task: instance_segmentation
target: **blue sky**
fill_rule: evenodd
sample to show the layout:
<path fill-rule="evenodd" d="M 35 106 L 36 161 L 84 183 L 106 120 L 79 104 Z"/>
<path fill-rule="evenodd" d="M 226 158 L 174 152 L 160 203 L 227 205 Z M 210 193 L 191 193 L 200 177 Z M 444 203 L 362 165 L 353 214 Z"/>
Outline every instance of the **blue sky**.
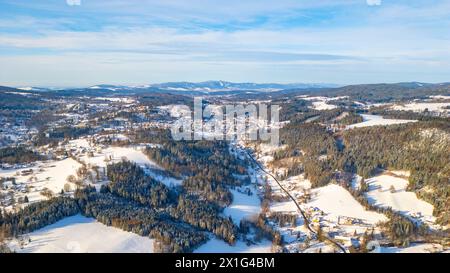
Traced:
<path fill-rule="evenodd" d="M 86 86 L 102 83 L 136 85 L 169 81 L 187 81 L 224 80 L 242 82 L 320 82 L 345 84 L 413 81 L 436 82 L 450 82 L 450 0 L 226 0 L 42 0 L 38 1 L 20 0 L 0 0 L 0 85 L 19 86 Z"/>

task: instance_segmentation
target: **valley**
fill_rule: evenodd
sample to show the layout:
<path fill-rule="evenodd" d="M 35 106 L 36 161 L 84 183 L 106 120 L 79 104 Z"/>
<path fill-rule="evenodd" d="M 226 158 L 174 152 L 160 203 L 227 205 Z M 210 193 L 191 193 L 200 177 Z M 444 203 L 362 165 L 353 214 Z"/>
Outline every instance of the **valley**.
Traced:
<path fill-rule="evenodd" d="M 119 86 L 100 86 L 73 91 L 69 96 L 66 90 L 0 89 L 0 95 L 37 98 L 30 104 L 24 104 L 19 110 L 15 104 L 3 107 L 0 156 L 0 224 L 2 250 L 18 252 L 131 252 L 260 253 L 287 252 L 291 253 L 346 252 L 449 252 L 449 239 L 450 142 L 448 102 L 448 90 L 417 87 L 410 97 L 394 98 L 381 87 L 377 100 L 364 95 L 366 86 L 362 86 L 357 98 L 344 87 L 327 88 L 315 87 L 317 95 L 310 95 L 311 89 L 292 90 L 257 88 L 251 94 L 227 90 L 237 86 L 217 88 L 210 82 L 202 89 L 201 84 L 181 87 L 171 84 L 161 84 L 158 91 Z M 280 105 L 280 121 L 269 128 L 280 128 L 280 142 L 277 146 L 263 140 L 173 140 L 170 127 L 180 118 L 187 118 L 193 102 L 201 88 L 204 103 L 218 107 L 230 103 L 244 105 L 257 101 Z M 246 125 L 264 129 L 268 125 L 250 115 L 241 119 Z M 431 94 L 422 99 L 416 99 L 424 93 Z M 209 136 L 219 136 L 221 132 L 216 131 Z"/>

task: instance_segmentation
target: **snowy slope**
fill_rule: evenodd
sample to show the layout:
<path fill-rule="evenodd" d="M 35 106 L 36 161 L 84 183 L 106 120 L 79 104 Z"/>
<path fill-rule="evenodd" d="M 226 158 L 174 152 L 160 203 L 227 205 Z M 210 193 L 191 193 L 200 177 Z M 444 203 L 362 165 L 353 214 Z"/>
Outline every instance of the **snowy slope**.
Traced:
<path fill-rule="evenodd" d="M 22 250 L 16 241 L 10 243 L 9 247 L 20 253 L 149 253 L 153 252 L 153 240 L 146 237 L 142 237 L 132 233 L 126 232 L 116 228 L 106 226 L 92 219 L 84 217 L 79 215 L 66 218 L 54 224 L 33 232 L 28 235 L 31 240 Z"/>
<path fill-rule="evenodd" d="M 426 221 L 432 222 L 436 221 L 433 215 L 433 206 L 425 201 L 418 199 L 415 193 L 406 191 L 406 187 L 408 186 L 408 181 L 405 179 L 396 177 L 389 175 L 380 175 L 366 180 L 369 186 L 369 190 L 367 194 L 369 202 L 375 205 L 385 207 L 389 207 L 404 214 L 420 218 Z M 391 187 L 394 187 L 395 192 L 391 192 Z"/>
<path fill-rule="evenodd" d="M 416 122 L 416 120 L 411 120 L 391 119 L 385 119 L 381 116 L 375 115 L 368 115 L 365 114 L 361 115 L 363 118 L 363 122 L 347 126 L 347 129 L 351 129 L 363 127 L 375 126 L 386 125 L 401 124 L 413 122 Z"/>
<path fill-rule="evenodd" d="M 444 252 L 449 250 L 445 250 L 441 245 L 436 244 L 432 244 L 426 243 L 428 244 L 414 244 L 408 247 L 403 248 L 393 247 L 381 247 L 379 252 L 382 253 L 429 253 Z"/>
<path fill-rule="evenodd" d="M 391 107 L 394 110 L 412 111 L 417 112 L 422 112 L 426 110 L 433 112 L 442 112 L 442 113 L 447 112 L 449 111 L 445 108 L 450 106 L 450 103 L 446 102 L 438 103 L 422 103 L 415 102 L 411 103 L 402 105 L 395 105 Z"/>
<path fill-rule="evenodd" d="M 385 221 L 388 219 L 382 214 L 365 210 L 365 208 L 355 200 L 351 194 L 345 189 L 338 185 L 331 184 L 324 187 L 317 188 L 312 190 L 312 200 L 303 207 L 316 207 L 328 215 L 326 218 L 336 223 L 339 216 L 343 216 L 356 218 L 364 220 L 367 224 L 375 224 L 381 221 Z M 298 212 L 294 202 L 290 201 L 283 202 L 275 203 L 271 206 L 271 211 L 286 212 Z"/>
<path fill-rule="evenodd" d="M 18 192 L 15 194 L 15 198 L 27 196 L 30 202 L 34 202 L 47 199 L 39 193 L 46 188 L 53 192 L 54 194 L 58 194 L 64 187 L 67 182 L 67 177 L 71 175 L 76 175 L 76 171 L 81 167 L 81 164 L 71 158 L 57 161 L 38 162 L 34 167 L 10 170 L 0 170 L 0 177 L 15 177 L 18 186 L 24 188 L 27 186 L 31 188 L 29 192 Z M 32 174 L 20 175 L 21 172 L 31 170 L 34 172 Z"/>
<path fill-rule="evenodd" d="M 107 147 L 109 148 L 103 149 L 99 152 L 95 152 L 93 157 L 86 156 L 82 156 L 81 160 L 90 165 L 95 165 L 99 167 L 104 168 L 109 164 L 119 162 L 124 159 L 131 161 L 137 164 L 143 168 L 147 175 L 164 184 L 168 186 L 176 186 L 181 184 L 182 180 L 171 177 L 166 176 L 161 173 L 152 170 L 162 170 L 162 168 L 154 162 L 149 159 L 139 148 L 135 147 Z"/>
<path fill-rule="evenodd" d="M 313 190 L 313 200 L 307 204 L 310 206 L 319 208 L 323 211 L 328 214 L 328 218 L 336 219 L 340 216 L 346 216 L 361 219 L 370 224 L 375 224 L 381 221 L 386 221 L 387 219 L 384 215 L 376 212 L 365 210 L 365 208 L 357 202 L 349 192 L 341 186 L 332 184 L 319 188 Z"/>
<path fill-rule="evenodd" d="M 241 219 L 247 219 L 253 216 L 257 216 L 261 210 L 261 203 L 258 196 L 253 188 L 247 187 L 252 190 L 253 195 L 248 196 L 250 195 L 243 193 L 236 190 L 230 190 L 233 195 L 233 201 L 231 205 L 225 208 L 224 213 L 226 216 L 230 216 L 235 224 L 239 226 Z"/>
<path fill-rule="evenodd" d="M 272 243 L 266 240 L 265 240 L 260 243 L 256 245 L 252 245 L 248 246 L 243 241 L 239 241 L 233 246 L 228 245 L 227 243 L 221 240 L 215 238 L 210 240 L 205 244 L 196 249 L 193 253 L 270 253 L 271 251 Z"/>

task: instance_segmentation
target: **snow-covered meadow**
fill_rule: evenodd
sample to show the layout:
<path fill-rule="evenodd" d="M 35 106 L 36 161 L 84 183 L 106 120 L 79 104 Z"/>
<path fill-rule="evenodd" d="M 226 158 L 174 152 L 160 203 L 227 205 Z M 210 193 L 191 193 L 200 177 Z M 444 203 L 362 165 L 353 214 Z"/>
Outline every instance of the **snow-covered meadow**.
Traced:
<path fill-rule="evenodd" d="M 426 243 L 422 243 L 424 244 L 412 244 L 411 246 L 403 248 L 397 247 L 380 247 L 378 252 L 383 253 L 442 253 L 448 253 L 448 249 L 447 251 L 442 245 L 436 244 Z"/>
<path fill-rule="evenodd" d="M 347 129 L 351 129 L 364 127 L 375 126 L 382 126 L 398 124 L 403 124 L 413 122 L 417 122 L 416 120 L 412 120 L 394 119 L 386 119 L 381 116 L 375 115 L 362 114 L 363 122 L 354 124 L 347 126 Z"/>
<path fill-rule="evenodd" d="M 15 239 L 9 243 L 9 247 L 13 250 L 19 253 L 152 253 L 154 240 L 115 228 L 106 226 L 93 219 L 78 215 L 76 216 L 68 217 L 53 224 L 23 236 L 21 241 Z"/>
<path fill-rule="evenodd" d="M 330 110 L 338 108 L 336 105 L 330 104 L 328 102 L 336 100 L 344 99 L 349 98 L 345 96 L 341 97 L 328 97 L 316 96 L 314 97 L 304 96 L 303 95 L 298 97 L 303 100 L 311 101 L 312 105 L 310 108 L 317 110 Z"/>
<path fill-rule="evenodd" d="M 231 217 L 234 223 L 238 226 L 242 219 L 249 219 L 256 216 L 260 213 L 261 209 L 261 202 L 258 195 L 256 190 L 253 185 L 251 186 L 242 187 L 237 190 L 231 190 L 233 197 L 233 201 L 231 205 L 225 208 L 224 213 L 227 216 Z"/>
<path fill-rule="evenodd" d="M 366 224 L 374 225 L 380 222 L 386 221 L 387 219 L 384 215 L 376 212 L 366 210 L 359 202 L 355 200 L 351 194 L 344 188 L 338 185 L 331 184 L 324 187 L 317 188 L 312 191 L 312 199 L 307 205 L 319 208 L 327 214 L 327 219 L 337 222 L 339 217 L 344 216 L 363 220 Z"/>
<path fill-rule="evenodd" d="M 212 238 L 205 244 L 196 249 L 193 253 L 271 253 L 272 244 L 269 240 L 264 240 L 256 244 L 252 245 L 248 245 L 241 240 L 237 241 L 235 245 L 231 246 L 225 242 L 216 238 Z"/>
<path fill-rule="evenodd" d="M 182 180 L 170 176 L 165 174 L 163 169 L 159 165 L 152 161 L 143 153 L 143 149 L 148 146 L 152 147 L 156 147 L 159 145 L 150 144 L 139 146 L 133 146 L 119 147 L 113 146 L 101 148 L 100 146 L 95 147 L 85 139 L 80 139 L 71 142 L 71 146 L 81 150 L 86 149 L 94 151 L 91 155 L 86 154 L 82 154 L 78 157 L 81 161 L 91 166 L 96 166 L 104 169 L 109 164 L 119 162 L 125 159 L 134 162 L 143 168 L 147 175 L 148 175 L 154 179 L 169 186 L 176 186 L 181 184 Z"/>
<path fill-rule="evenodd" d="M 396 104 L 391 107 L 391 109 L 396 110 L 404 111 L 423 112 L 425 111 L 441 113 L 448 113 L 449 111 L 448 107 L 450 106 L 450 102 L 410 102 L 412 103 L 402 104 Z"/>
<path fill-rule="evenodd" d="M 23 198 L 27 197 L 30 203 L 45 200 L 45 196 L 41 194 L 45 189 L 55 194 L 60 193 L 64 188 L 64 186 L 67 182 L 67 177 L 71 175 L 76 175 L 76 173 L 81 164 L 71 158 L 65 158 L 67 159 L 55 161 L 38 162 L 31 167 L 27 167 L 15 169 L 0 170 L 0 177 L 5 178 L 15 178 L 15 185 L 8 183 L 4 183 L 4 187 L 9 190 L 15 189 L 14 194 L 15 199 Z M 12 206 L 8 206 L 4 209 L 10 210 Z"/>
<path fill-rule="evenodd" d="M 182 184 L 182 179 L 172 177 L 159 166 L 148 158 L 143 151 L 147 146 L 156 147 L 157 145 L 151 144 L 136 146 L 128 146 L 122 147 L 99 144 L 94 144 L 91 138 L 79 138 L 81 139 L 72 140 L 67 143 L 62 142 L 56 150 L 68 151 L 72 157 L 62 156 L 56 156 L 54 160 L 41 161 L 31 164 L 19 165 L 9 169 L 0 169 L 0 177 L 7 180 L 0 189 L 0 193 L 6 196 L 0 204 L 5 210 L 10 211 L 18 207 L 22 207 L 32 203 L 48 199 L 50 195 L 55 196 L 63 192 L 70 195 L 77 186 L 76 183 L 81 182 L 100 188 L 103 184 L 108 183 L 106 176 L 106 165 L 121 161 L 124 159 L 134 162 L 143 168 L 146 174 L 154 179 L 171 187 Z M 80 177 L 79 170 L 84 167 L 93 175 L 86 177 Z M 15 179 L 14 183 L 11 179 Z"/>
<path fill-rule="evenodd" d="M 419 219 L 427 223 L 431 224 L 435 222 L 435 218 L 433 215 L 433 206 L 425 201 L 419 199 L 414 192 L 405 191 L 408 185 L 408 181 L 406 179 L 385 174 L 384 174 L 370 178 L 365 181 L 369 185 L 369 190 L 366 195 L 370 203 L 382 207 L 390 207 L 394 210 L 406 215 Z"/>

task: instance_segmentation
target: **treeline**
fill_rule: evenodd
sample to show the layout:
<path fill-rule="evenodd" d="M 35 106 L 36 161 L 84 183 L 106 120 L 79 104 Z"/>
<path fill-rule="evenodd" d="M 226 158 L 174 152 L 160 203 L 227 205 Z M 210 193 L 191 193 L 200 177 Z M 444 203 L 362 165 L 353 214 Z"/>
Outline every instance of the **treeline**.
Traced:
<path fill-rule="evenodd" d="M 232 200 L 232 196 L 228 188 L 230 186 L 238 186 L 242 183 L 232 175 L 247 175 L 246 164 L 232 156 L 229 151 L 229 145 L 224 141 L 174 141 L 169 138 L 161 139 L 162 148 L 147 148 L 145 152 L 148 157 L 176 177 L 184 177 L 182 188 L 186 193 L 197 195 L 207 200 L 215 203 L 223 207 L 229 205 Z"/>
<path fill-rule="evenodd" d="M 406 217 L 395 213 L 389 214 L 389 221 L 385 222 L 382 226 L 385 233 L 394 244 L 395 245 L 405 247 L 409 246 L 411 242 L 421 236 L 425 235 L 426 231 L 426 226 L 420 226 L 415 223 Z"/>
<path fill-rule="evenodd" d="M 200 200 L 195 196 L 184 195 L 180 195 L 176 206 L 169 207 L 169 214 L 176 219 L 183 221 L 202 230 L 209 231 L 230 244 L 234 244 L 237 237 L 237 228 L 233 223 L 231 218 L 224 218 L 220 215 L 222 210 L 214 204 L 206 201 Z"/>
<path fill-rule="evenodd" d="M 28 163 L 37 161 L 43 159 L 43 157 L 37 153 L 26 148 L 22 146 L 18 147 L 8 147 L 0 149 L 0 163 L 3 164 L 11 164 Z"/>
<path fill-rule="evenodd" d="M 314 122 L 325 123 L 336 123 L 335 120 L 341 115 L 345 112 L 345 110 L 340 108 L 336 108 L 336 109 L 321 111 L 318 117 L 314 121 Z"/>
<path fill-rule="evenodd" d="M 79 138 L 83 136 L 90 135 L 94 130 L 90 127 L 82 127 L 64 126 L 56 128 L 51 129 L 47 129 L 44 125 L 40 130 L 35 140 L 32 140 L 36 146 L 41 146 L 49 144 L 52 145 L 56 145 L 57 142 L 63 139 L 74 139 Z"/>
<path fill-rule="evenodd" d="M 318 113 L 312 119 L 308 120 L 297 120 L 296 122 L 303 121 L 307 123 L 310 122 L 325 124 L 346 125 L 362 122 L 363 118 L 356 111 L 352 110 L 348 110 L 344 108 L 336 108 L 336 109 L 317 111 L 313 111 Z"/>
<path fill-rule="evenodd" d="M 172 203 L 175 197 L 165 185 L 145 175 L 141 167 L 140 167 L 135 164 L 128 161 L 124 161 L 120 163 L 107 166 L 107 176 L 109 181 L 111 181 L 104 189 L 116 194 L 125 198 L 134 200 L 142 204 L 157 207 Z"/>
<path fill-rule="evenodd" d="M 169 130 L 157 128 L 153 128 L 149 129 L 138 129 L 134 131 L 134 133 L 133 138 L 136 143 L 151 143 L 160 144 L 166 142 L 168 138 L 169 140 L 171 137 L 171 133 Z"/>
<path fill-rule="evenodd" d="M 339 121 L 339 124 L 345 125 L 349 125 L 363 122 L 363 120 L 362 116 L 355 112 L 349 112 L 348 115 L 343 118 Z"/>
<path fill-rule="evenodd" d="M 52 129 L 48 134 L 48 138 L 53 139 L 59 139 L 63 138 L 68 139 L 73 139 L 78 138 L 85 135 L 88 135 L 92 132 L 92 128 L 88 127 L 80 127 L 66 126 L 62 126 L 64 127 L 60 127 Z"/>
<path fill-rule="evenodd" d="M 280 121 L 287 121 L 296 122 L 294 121 L 300 122 L 312 117 L 318 115 L 318 111 L 308 108 L 313 105 L 310 101 L 299 99 L 301 98 L 296 98 L 286 101 L 285 99 L 279 100 L 274 100 L 272 103 L 275 105 L 282 105 L 279 118 L 280 118 Z"/>
<path fill-rule="evenodd" d="M 80 213 L 80 209 L 76 200 L 62 197 L 58 197 L 49 200 L 31 204 L 22 209 L 16 213 L 0 213 L 0 233 L 5 235 L 5 237 L 12 237 L 28 233 L 52 224 L 66 217 Z"/>
<path fill-rule="evenodd" d="M 187 105 L 192 108 L 193 106 L 193 99 L 191 96 L 187 96 L 176 94 L 167 93 L 163 93 L 155 91 L 156 92 L 149 92 L 145 94 L 139 95 L 138 99 L 141 105 L 152 107 L 152 108 L 155 107 L 163 105 Z"/>
<path fill-rule="evenodd" d="M 280 140 L 282 145 L 288 145 L 289 149 L 285 149 L 276 152 L 275 157 L 276 158 L 295 156 L 302 152 L 308 155 L 314 156 L 327 155 L 332 155 L 336 153 L 337 149 L 335 140 L 331 134 L 327 132 L 326 127 L 316 124 L 289 123 L 280 132 Z"/>

